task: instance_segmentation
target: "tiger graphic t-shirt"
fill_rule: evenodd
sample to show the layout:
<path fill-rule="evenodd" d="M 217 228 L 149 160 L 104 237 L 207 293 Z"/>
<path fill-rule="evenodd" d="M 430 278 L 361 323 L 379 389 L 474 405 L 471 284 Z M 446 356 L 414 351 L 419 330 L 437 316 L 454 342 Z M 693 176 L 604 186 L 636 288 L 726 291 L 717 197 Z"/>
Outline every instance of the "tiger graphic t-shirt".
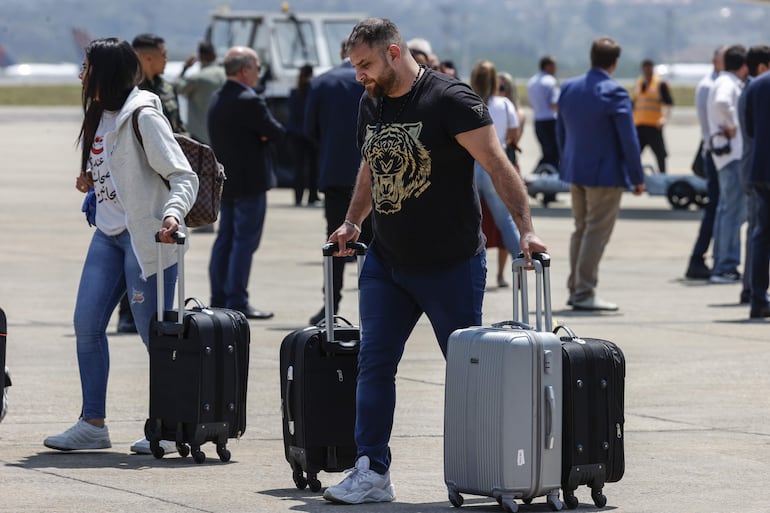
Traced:
<path fill-rule="evenodd" d="M 398 98 L 380 98 L 363 97 L 358 120 L 358 140 L 363 159 L 368 162 L 372 175 L 372 213 L 374 236 L 370 249 L 388 264 L 397 267 L 422 267 L 450 265 L 479 253 L 485 245 L 480 226 L 481 212 L 473 177 L 474 159 L 456 140 L 454 136 L 493 123 L 483 102 L 466 84 L 437 72 L 425 70 L 411 93 Z"/>

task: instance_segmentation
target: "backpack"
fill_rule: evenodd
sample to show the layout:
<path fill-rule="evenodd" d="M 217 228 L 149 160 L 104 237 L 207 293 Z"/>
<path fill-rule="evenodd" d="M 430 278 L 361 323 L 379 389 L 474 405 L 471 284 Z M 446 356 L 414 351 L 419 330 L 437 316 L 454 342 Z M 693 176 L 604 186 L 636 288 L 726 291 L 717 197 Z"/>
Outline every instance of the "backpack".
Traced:
<path fill-rule="evenodd" d="M 193 171 L 199 176 L 199 189 L 193 206 L 185 217 L 185 224 L 189 227 L 198 227 L 212 224 L 217 220 L 220 208 L 223 185 L 226 178 L 223 166 L 217 161 L 213 149 L 209 146 L 184 135 L 175 133 L 174 137 L 185 155 Z M 132 113 L 132 123 L 134 132 L 140 144 L 144 148 L 142 137 L 138 127 L 138 115 L 140 110 L 147 106 L 140 106 Z"/>

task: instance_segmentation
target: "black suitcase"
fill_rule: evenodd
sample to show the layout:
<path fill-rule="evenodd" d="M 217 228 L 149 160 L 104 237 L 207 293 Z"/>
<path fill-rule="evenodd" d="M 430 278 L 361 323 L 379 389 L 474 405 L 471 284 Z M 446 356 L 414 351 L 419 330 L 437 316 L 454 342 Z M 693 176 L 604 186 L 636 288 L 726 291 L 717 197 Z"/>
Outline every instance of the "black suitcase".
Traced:
<path fill-rule="evenodd" d="M 0 379 L 0 400 L 2 403 L 0 406 L 0 421 L 3 420 L 7 411 L 7 392 L 6 388 L 11 386 L 11 382 L 6 365 L 6 348 L 7 326 L 7 320 L 4 311 L 0 308 L 0 367 L 3 371 L 3 375 Z"/>
<path fill-rule="evenodd" d="M 564 329 L 568 335 L 562 337 L 563 373 L 563 429 L 562 484 L 565 505 L 572 510 L 580 503 L 573 493 L 579 485 L 588 485 L 591 489 L 591 497 L 597 507 L 605 507 L 607 500 L 602 490 L 605 483 L 620 481 L 624 472 L 624 400 L 625 358 L 620 348 L 610 341 L 578 337 L 568 328 L 559 325 L 554 332 Z"/>
<path fill-rule="evenodd" d="M 203 463 L 206 457 L 199 447 L 206 442 L 215 442 L 218 456 L 222 462 L 229 461 L 231 455 L 226 446 L 229 438 L 239 438 L 246 429 L 246 402 L 248 375 L 250 334 L 248 320 L 241 312 L 220 308 L 206 308 L 196 299 L 188 300 L 197 303 L 191 310 L 184 309 L 184 235 L 180 234 L 178 240 L 178 311 L 163 311 L 163 280 L 158 279 L 158 317 L 151 322 L 149 346 L 150 370 L 150 393 L 149 416 L 144 429 L 155 458 L 163 458 L 164 452 L 159 440 L 175 441 L 179 454 L 184 457 L 191 453 L 195 463 Z M 178 312 L 183 312 L 182 323 L 178 323 Z"/>
<path fill-rule="evenodd" d="M 291 467 L 296 488 L 303 489 L 308 485 L 313 492 L 321 490 L 321 484 L 317 477 L 318 471 L 337 472 L 353 467 L 357 453 L 354 437 L 356 402 L 357 361 L 360 338 L 359 328 L 334 315 L 332 305 L 332 255 L 336 249 L 336 244 L 326 244 L 323 248 L 324 262 L 326 319 L 322 324 L 297 330 L 287 335 L 282 342 L 280 350 L 280 371 L 283 433 L 285 456 Z M 356 250 L 360 270 L 367 246 L 362 243 L 348 244 Z M 329 336 L 328 326 L 333 327 Z"/>

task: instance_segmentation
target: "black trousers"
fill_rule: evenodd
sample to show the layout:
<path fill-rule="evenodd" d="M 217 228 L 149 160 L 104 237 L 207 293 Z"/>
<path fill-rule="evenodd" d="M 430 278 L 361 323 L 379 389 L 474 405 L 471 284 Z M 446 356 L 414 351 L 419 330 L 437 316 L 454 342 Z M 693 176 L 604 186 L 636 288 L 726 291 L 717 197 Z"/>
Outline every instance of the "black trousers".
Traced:
<path fill-rule="evenodd" d="M 346 214 L 353 194 L 353 187 L 331 187 L 324 190 L 324 197 L 325 215 L 327 222 L 327 236 L 331 235 L 337 228 L 344 223 Z M 335 312 L 341 299 L 341 291 L 343 287 L 343 283 L 344 267 L 346 262 L 346 258 L 333 258 L 333 293 Z M 371 216 L 368 216 L 361 225 L 362 232 L 358 240 L 368 245 L 372 239 Z"/>
<path fill-rule="evenodd" d="M 535 130 L 536 136 L 541 146 L 543 155 L 539 164 L 549 164 L 558 170 L 560 157 L 556 134 L 556 120 L 544 120 L 540 121 L 535 121 Z"/>
<path fill-rule="evenodd" d="M 649 146 L 655 155 L 660 173 L 666 173 L 666 160 L 667 154 L 662 133 L 662 128 L 658 127 L 642 125 L 636 126 L 640 148 L 640 152 L 644 150 L 646 146 Z"/>

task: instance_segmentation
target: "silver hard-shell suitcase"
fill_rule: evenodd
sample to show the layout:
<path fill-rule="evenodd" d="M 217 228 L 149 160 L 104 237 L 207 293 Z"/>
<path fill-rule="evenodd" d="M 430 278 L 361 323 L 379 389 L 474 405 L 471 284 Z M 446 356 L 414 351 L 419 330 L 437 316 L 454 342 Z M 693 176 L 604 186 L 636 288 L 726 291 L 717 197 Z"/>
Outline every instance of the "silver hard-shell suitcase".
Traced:
<path fill-rule="evenodd" d="M 446 373 L 444 434 L 445 478 L 451 504 L 459 508 L 463 502 L 462 493 L 494 497 L 509 513 L 518 511 L 517 498 L 527 503 L 536 497 L 545 496 L 552 511 L 563 508 L 559 496 L 561 476 L 562 426 L 562 360 L 560 339 L 543 327 L 543 316 L 548 330 L 551 321 L 548 271 L 549 255 L 534 255 L 533 264 L 537 274 L 537 329 L 533 330 L 522 322 L 528 319 L 526 264 L 523 258 L 514 260 L 514 320 L 490 326 L 468 328 L 455 331 L 449 338 Z M 521 294 L 521 316 L 518 307 Z"/>

